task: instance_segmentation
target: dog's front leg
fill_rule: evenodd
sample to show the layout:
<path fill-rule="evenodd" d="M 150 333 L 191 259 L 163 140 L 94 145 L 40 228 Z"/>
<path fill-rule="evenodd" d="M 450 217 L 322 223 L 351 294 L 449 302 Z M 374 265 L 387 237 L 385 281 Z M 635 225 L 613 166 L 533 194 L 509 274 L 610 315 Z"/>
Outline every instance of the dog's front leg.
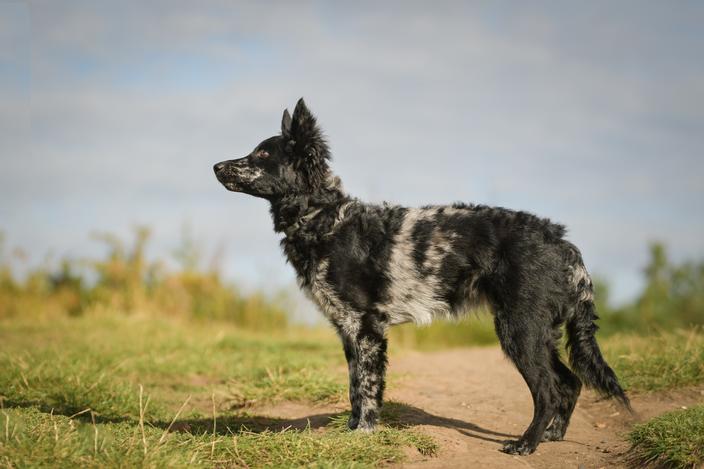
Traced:
<path fill-rule="evenodd" d="M 387 362 L 387 340 L 385 336 L 385 325 L 371 316 L 365 316 L 362 321 L 362 326 L 357 336 L 356 345 L 357 377 L 358 385 L 356 398 L 360 403 L 359 422 L 357 428 L 367 431 L 373 430 L 378 418 L 381 409 L 385 384 L 385 374 Z"/>
<path fill-rule="evenodd" d="M 351 405 L 351 415 L 347 425 L 351 429 L 356 429 L 359 424 L 361 409 L 361 398 L 359 390 L 359 386 L 357 348 L 355 344 L 356 338 L 348 334 L 339 328 L 338 331 L 341 338 L 346 359 L 348 364 L 349 380 L 349 398 Z"/>
<path fill-rule="evenodd" d="M 387 341 L 385 335 L 386 325 L 368 313 L 352 321 L 348 318 L 340 324 L 333 322 L 341 339 L 348 364 L 349 378 L 349 397 L 351 405 L 351 416 L 348 422 L 348 428 L 372 431 L 377 420 L 382 403 L 385 384 Z"/>

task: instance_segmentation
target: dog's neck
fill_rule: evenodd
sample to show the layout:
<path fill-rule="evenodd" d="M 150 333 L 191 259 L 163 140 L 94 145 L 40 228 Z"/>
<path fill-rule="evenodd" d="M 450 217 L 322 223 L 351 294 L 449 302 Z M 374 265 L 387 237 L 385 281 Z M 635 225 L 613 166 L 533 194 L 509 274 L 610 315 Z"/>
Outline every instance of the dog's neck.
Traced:
<path fill-rule="evenodd" d="M 318 260 L 323 254 L 327 242 L 336 225 L 344 216 L 345 211 L 354 201 L 344 193 L 337 180 L 337 184 L 329 184 L 313 193 L 303 194 L 290 194 L 270 200 L 271 204 L 271 211 L 275 231 L 285 235 L 281 242 L 285 255 L 296 270 L 303 285 L 310 283 Z"/>
<path fill-rule="evenodd" d="M 337 188 L 331 190 L 326 188 L 309 194 L 292 194 L 271 200 L 271 210 L 275 232 L 284 233 L 287 238 L 294 238 L 312 231 L 321 234 L 329 232 L 337 217 L 339 208 L 351 199 L 346 194 Z"/>

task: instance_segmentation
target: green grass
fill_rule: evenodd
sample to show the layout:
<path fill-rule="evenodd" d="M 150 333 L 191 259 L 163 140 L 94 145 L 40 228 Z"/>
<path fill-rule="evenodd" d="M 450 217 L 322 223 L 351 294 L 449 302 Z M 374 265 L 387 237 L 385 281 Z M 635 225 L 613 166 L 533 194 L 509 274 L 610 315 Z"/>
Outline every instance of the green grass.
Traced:
<path fill-rule="evenodd" d="M 686 331 L 682 330 L 645 337 L 617 335 L 600 341 L 607 361 L 613 368 L 625 388 L 632 391 L 655 391 L 698 384 L 704 382 L 704 334 L 699 328 Z"/>
<path fill-rule="evenodd" d="M 602 342 L 607 360 L 615 370 L 624 386 L 630 391 L 649 392 L 688 386 L 704 382 L 704 335 L 699 328 L 687 331 L 679 331 L 647 337 L 623 336 L 613 336 Z M 694 468 L 704 464 L 704 405 L 690 409 L 667 413 L 642 424 L 635 426 L 628 436 L 632 446 L 631 455 L 634 466 L 650 465 L 660 467 Z"/>
<path fill-rule="evenodd" d="M 339 416 L 322 430 L 309 428 L 248 431 L 244 420 L 237 426 L 231 426 L 233 422 L 215 422 L 215 433 L 210 419 L 208 428 L 198 428 L 203 431 L 168 431 L 168 423 L 144 423 L 144 433 L 138 421 L 94 423 L 89 419 L 76 419 L 44 412 L 33 407 L 4 409 L 0 415 L 5 430 L 0 438 L 0 466 L 68 468 L 77 467 L 211 467 L 216 466 L 239 467 L 367 467 L 382 463 L 403 460 L 402 447 L 414 447 L 425 454 L 433 454 L 437 447 L 430 438 L 414 431 L 401 428 L 383 427 L 370 434 L 349 431 L 343 428 L 346 415 Z"/>
<path fill-rule="evenodd" d="M 209 401 L 213 390 L 232 407 L 243 407 L 255 403 L 302 399 L 331 402 L 344 398 L 346 387 L 344 357 L 335 338 L 326 333 L 308 332 L 302 337 L 295 337 L 296 330 L 268 336 L 249 333 L 221 323 L 210 325 L 141 318 L 102 317 L 88 318 L 35 323 L 3 322 L 0 326 L 0 341 L 3 345 L 0 355 L 0 389 L 7 403 L 19 405 L 41 405 L 68 415 L 90 407 L 102 417 L 138 416 L 137 388 L 140 383 L 150 392 L 161 396 L 154 410 L 168 413 L 176 410 L 190 393 L 196 401 Z"/>
<path fill-rule="evenodd" d="M 629 435 L 629 439 L 632 446 L 631 455 L 633 462 L 639 465 L 650 465 L 658 467 L 693 468 L 704 465 L 704 404 L 688 409 L 666 413 L 643 424 L 637 425 Z"/>
<path fill-rule="evenodd" d="M 430 438 L 414 431 L 384 426 L 370 435 L 346 430 L 341 422 L 346 421 L 346 415 L 339 416 L 321 431 L 310 428 L 248 431 L 243 419 L 238 426 L 232 427 L 232 421 L 220 422 L 220 429 L 216 418 L 214 433 L 211 419 L 206 431 L 168 431 L 168 423 L 144 423 L 144 433 L 138 421 L 94 423 L 89 419 L 76 419 L 44 412 L 34 407 L 2 410 L 4 433 L 0 439 L 0 466 L 65 467 L 211 467 L 217 465 L 251 467 L 311 466 L 316 467 L 364 467 L 387 461 L 398 461 L 403 459 L 399 447 L 411 446 L 426 454 L 431 454 L 437 449 Z"/>
<path fill-rule="evenodd" d="M 437 449 L 432 439 L 400 423 L 395 417 L 402 405 L 390 403 L 383 414 L 380 430 L 369 435 L 345 430 L 346 414 L 314 415 L 309 419 L 287 420 L 256 415 L 257 406 L 284 401 L 332 403 L 346 402 L 346 367 L 341 347 L 332 332 L 290 329 L 270 335 L 253 334 L 222 323 L 207 324 L 132 317 L 95 316 L 44 322 L 16 320 L 0 322 L 0 448 L 0 467 L 175 467 L 224 466 L 265 467 L 269 466 L 366 467 L 403 459 L 405 446 L 430 455 Z"/>
<path fill-rule="evenodd" d="M 397 403 L 385 404 L 380 430 L 369 435 L 345 430 L 346 413 L 311 415 L 309 424 L 305 419 L 279 419 L 257 414 L 258 407 L 285 401 L 346 404 L 346 366 L 339 342 L 331 331 L 289 328 L 267 335 L 244 331 L 226 323 L 185 322 L 136 316 L 95 316 L 47 321 L 14 319 L 0 324 L 0 467 L 102 467 L 269 466 L 366 467 L 403 459 L 405 447 L 428 455 L 438 450 L 433 440 L 408 425 L 417 409 Z M 629 391 L 654 391 L 704 382 L 704 334 L 699 330 L 660 334 L 652 337 L 612 336 L 600 341 L 607 359 Z M 637 458 L 676 465 L 701 464 L 702 410 L 698 409 L 661 417 L 636 428 L 630 436 Z M 435 348 L 421 334 L 435 334 L 432 330 L 418 334 L 406 345 Z M 484 328 L 481 317 L 475 327 Z"/>

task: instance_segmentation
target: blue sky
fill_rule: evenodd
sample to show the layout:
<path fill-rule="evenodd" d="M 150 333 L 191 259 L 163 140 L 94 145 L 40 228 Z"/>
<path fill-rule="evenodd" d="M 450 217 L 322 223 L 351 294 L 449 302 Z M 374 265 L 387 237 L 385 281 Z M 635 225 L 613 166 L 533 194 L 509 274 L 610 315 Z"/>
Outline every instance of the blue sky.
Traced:
<path fill-rule="evenodd" d="M 676 259 L 704 258 L 704 59 L 704 6 L 699 2 L 435 2 L 344 3 L 336 2 L 165 2 L 0 2 L 0 226 L 12 246 L 22 246 L 36 264 L 49 253 L 55 258 L 99 254 L 103 248 L 89 237 L 93 231 L 111 231 L 127 236 L 136 223 L 153 227 L 152 256 L 168 255 L 177 245 L 185 222 L 208 253 L 222 252 L 217 259 L 228 277 L 252 289 L 269 282 L 286 287 L 294 284 L 291 269 L 283 262 L 265 202 L 227 192 L 216 183 L 211 169 L 213 162 L 246 155 L 259 141 L 278 131 L 282 110 L 304 96 L 326 130 L 333 150 L 333 167 L 350 193 L 364 199 L 413 205 L 467 201 L 527 210 L 566 224 L 593 272 L 612 281 L 614 300 L 629 300 L 639 289 L 649 241 L 662 239 Z"/>

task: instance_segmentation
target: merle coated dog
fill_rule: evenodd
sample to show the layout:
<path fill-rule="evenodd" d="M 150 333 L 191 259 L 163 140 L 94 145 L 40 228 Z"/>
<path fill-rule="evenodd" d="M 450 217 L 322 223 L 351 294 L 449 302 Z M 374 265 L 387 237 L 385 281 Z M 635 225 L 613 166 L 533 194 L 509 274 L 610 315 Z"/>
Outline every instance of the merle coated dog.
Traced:
<path fill-rule="evenodd" d="M 247 157 L 218 163 L 213 167 L 218 180 L 229 190 L 248 194 L 269 200 L 275 231 L 284 234 L 281 244 L 285 255 L 294 268 L 300 285 L 340 334 L 349 370 L 349 394 L 352 410 L 348 424 L 351 429 L 373 430 L 382 404 L 387 356 L 387 327 L 408 322 L 426 324 L 437 318 L 458 318 L 479 304 L 489 304 L 501 346 L 526 381 L 534 400 L 534 418 L 520 440 L 507 442 L 502 451 L 514 454 L 531 454 L 541 441 L 563 439 L 583 382 L 608 397 L 614 397 L 630 409 L 628 399 L 601 353 L 594 336 L 597 329 L 592 283 L 578 249 L 564 238 L 565 227 L 528 213 L 480 205 L 459 204 L 410 208 L 400 206 L 367 204 L 347 195 L 329 168 L 330 152 L 316 119 L 301 98 L 292 115 L 284 111 L 280 134 L 262 141 Z M 562 324 L 566 324 L 571 371 L 561 360 L 558 348 Z"/>

